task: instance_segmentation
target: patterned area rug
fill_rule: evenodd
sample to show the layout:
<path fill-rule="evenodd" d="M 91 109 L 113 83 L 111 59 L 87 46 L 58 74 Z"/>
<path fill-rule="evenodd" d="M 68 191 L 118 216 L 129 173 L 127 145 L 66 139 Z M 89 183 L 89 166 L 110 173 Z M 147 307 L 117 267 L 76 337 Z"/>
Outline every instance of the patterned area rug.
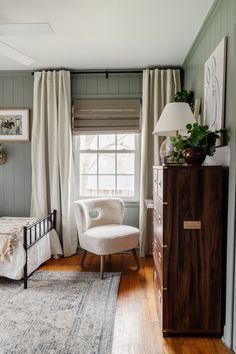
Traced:
<path fill-rule="evenodd" d="M 116 302 L 120 278 L 120 274 L 114 273 L 106 273 L 104 281 L 99 279 L 100 273 L 60 272 L 37 271 L 29 279 L 29 289 L 23 290 L 23 283 L 0 278 L 0 354 L 12 353 L 17 354 L 50 354 L 54 353 L 67 354 L 110 354 L 112 350 L 112 342 Z"/>

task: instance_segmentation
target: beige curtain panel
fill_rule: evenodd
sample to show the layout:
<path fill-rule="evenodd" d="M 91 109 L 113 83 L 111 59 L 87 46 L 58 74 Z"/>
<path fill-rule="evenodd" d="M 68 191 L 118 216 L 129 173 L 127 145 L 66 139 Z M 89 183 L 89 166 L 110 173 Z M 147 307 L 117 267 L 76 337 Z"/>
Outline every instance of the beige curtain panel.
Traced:
<path fill-rule="evenodd" d="M 147 230 L 147 210 L 145 202 L 146 199 L 152 199 L 152 166 L 160 164 L 159 150 L 162 139 L 156 135 L 152 134 L 155 125 L 165 105 L 173 101 L 175 93 L 180 90 L 180 70 L 171 70 L 173 69 L 161 70 L 157 69 L 153 70 L 146 69 L 143 73 L 142 107 L 141 143 L 141 161 L 140 184 L 140 212 L 139 217 L 140 239 L 140 254 L 142 257 L 151 252 L 152 235 L 148 235 Z"/>
<path fill-rule="evenodd" d="M 74 177 L 71 124 L 71 103 L 70 80 L 70 73 L 66 71 L 52 72 L 47 72 L 43 71 L 34 73 L 33 125 L 32 130 L 32 147 L 31 151 L 32 167 L 32 192 L 31 215 L 35 217 L 41 217 L 46 215 L 53 209 L 57 209 L 57 231 L 62 241 L 64 256 L 69 256 L 76 253 L 77 245 L 77 234 L 73 210 L 74 184 Z"/>

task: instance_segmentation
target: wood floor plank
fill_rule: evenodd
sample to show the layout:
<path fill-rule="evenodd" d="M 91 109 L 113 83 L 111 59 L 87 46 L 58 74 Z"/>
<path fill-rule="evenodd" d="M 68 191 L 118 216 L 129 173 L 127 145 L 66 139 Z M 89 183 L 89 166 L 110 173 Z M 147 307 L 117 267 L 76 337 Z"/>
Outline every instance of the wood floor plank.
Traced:
<path fill-rule="evenodd" d="M 132 255 L 126 254 L 120 254 L 116 255 L 112 255 L 111 260 L 106 256 L 105 267 L 105 271 L 118 272 L 122 273 L 117 302 L 117 306 L 113 342 L 113 350 L 112 354 L 219 354 L 232 353 L 224 344 L 220 339 L 211 338 L 187 337 L 171 337 L 163 338 L 161 334 L 160 328 L 157 316 L 153 284 L 153 261 L 151 256 L 141 260 L 140 265 L 140 270 L 136 272 L 136 265 Z M 62 258 L 55 260 L 49 260 L 39 269 L 47 271 L 99 271 L 99 264 L 100 260 L 98 256 L 88 254 L 85 259 L 84 266 L 79 266 L 82 254 L 66 258 Z"/>

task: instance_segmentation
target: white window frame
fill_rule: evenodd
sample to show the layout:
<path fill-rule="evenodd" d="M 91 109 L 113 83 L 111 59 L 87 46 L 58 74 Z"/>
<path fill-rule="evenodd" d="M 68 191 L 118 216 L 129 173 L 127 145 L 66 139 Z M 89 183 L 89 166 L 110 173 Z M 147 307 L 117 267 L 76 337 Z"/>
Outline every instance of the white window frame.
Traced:
<path fill-rule="evenodd" d="M 140 133 L 124 132 L 123 134 L 134 134 L 135 138 L 135 150 L 117 149 L 111 149 L 107 150 L 101 149 L 102 150 L 97 149 L 93 149 L 79 150 L 75 151 L 76 155 L 76 159 L 78 164 L 78 169 L 76 172 L 76 177 L 78 177 L 76 182 L 78 189 L 78 195 L 79 199 L 86 199 L 93 198 L 90 196 L 86 196 L 80 195 L 80 176 L 83 175 L 88 175 L 88 174 L 80 174 L 79 170 L 80 158 L 81 153 L 97 153 L 97 174 L 90 174 L 90 175 L 97 176 L 97 187 L 98 185 L 98 180 L 99 176 L 98 172 L 99 168 L 99 158 L 98 160 L 99 153 L 114 153 L 116 157 L 115 156 L 116 172 L 117 170 L 117 154 L 124 153 L 134 153 L 135 163 L 134 170 L 134 196 L 129 197 L 119 196 L 124 202 L 139 202 L 139 196 L 140 174 Z M 95 195 L 92 197 L 98 198 L 103 198 L 107 196 Z M 104 135 L 98 133 L 92 135 L 97 135 L 99 140 L 99 135 Z M 111 135 L 111 132 L 107 132 L 106 136 L 107 135 Z M 122 133 L 118 133 L 118 132 L 113 135 L 121 134 Z M 122 174 L 125 176 L 128 174 Z M 85 133 L 81 135 L 86 135 Z M 97 140 L 97 141 L 99 145 L 99 141 Z M 106 175 L 105 173 L 101 175 Z M 117 174 L 114 175 L 117 176 Z"/>

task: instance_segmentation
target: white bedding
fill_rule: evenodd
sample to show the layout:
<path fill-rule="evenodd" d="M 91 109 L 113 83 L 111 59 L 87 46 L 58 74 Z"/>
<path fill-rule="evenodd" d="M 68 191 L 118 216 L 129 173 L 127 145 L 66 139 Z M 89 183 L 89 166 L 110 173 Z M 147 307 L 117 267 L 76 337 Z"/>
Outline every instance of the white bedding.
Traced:
<path fill-rule="evenodd" d="M 42 263 L 51 258 L 51 256 L 56 257 L 62 255 L 62 249 L 59 240 L 58 236 L 55 230 L 52 230 L 48 233 L 28 250 L 28 258 L 27 265 L 28 275 L 38 268 Z M 13 251 L 11 255 L 5 257 L 4 262 L 0 262 L 0 275 L 12 279 L 21 279 L 23 276 L 23 271 L 25 263 L 26 258 L 25 251 L 23 245 L 23 235 L 22 230 L 20 234 L 17 238 L 15 246 Z M 15 228 L 20 226 L 29 225 L 35 222 L 35 218 L 0 217 L 0 231 L 7 227 L 8 228 Z M 1 232 L 0 235 L 1 238 Z"/>

